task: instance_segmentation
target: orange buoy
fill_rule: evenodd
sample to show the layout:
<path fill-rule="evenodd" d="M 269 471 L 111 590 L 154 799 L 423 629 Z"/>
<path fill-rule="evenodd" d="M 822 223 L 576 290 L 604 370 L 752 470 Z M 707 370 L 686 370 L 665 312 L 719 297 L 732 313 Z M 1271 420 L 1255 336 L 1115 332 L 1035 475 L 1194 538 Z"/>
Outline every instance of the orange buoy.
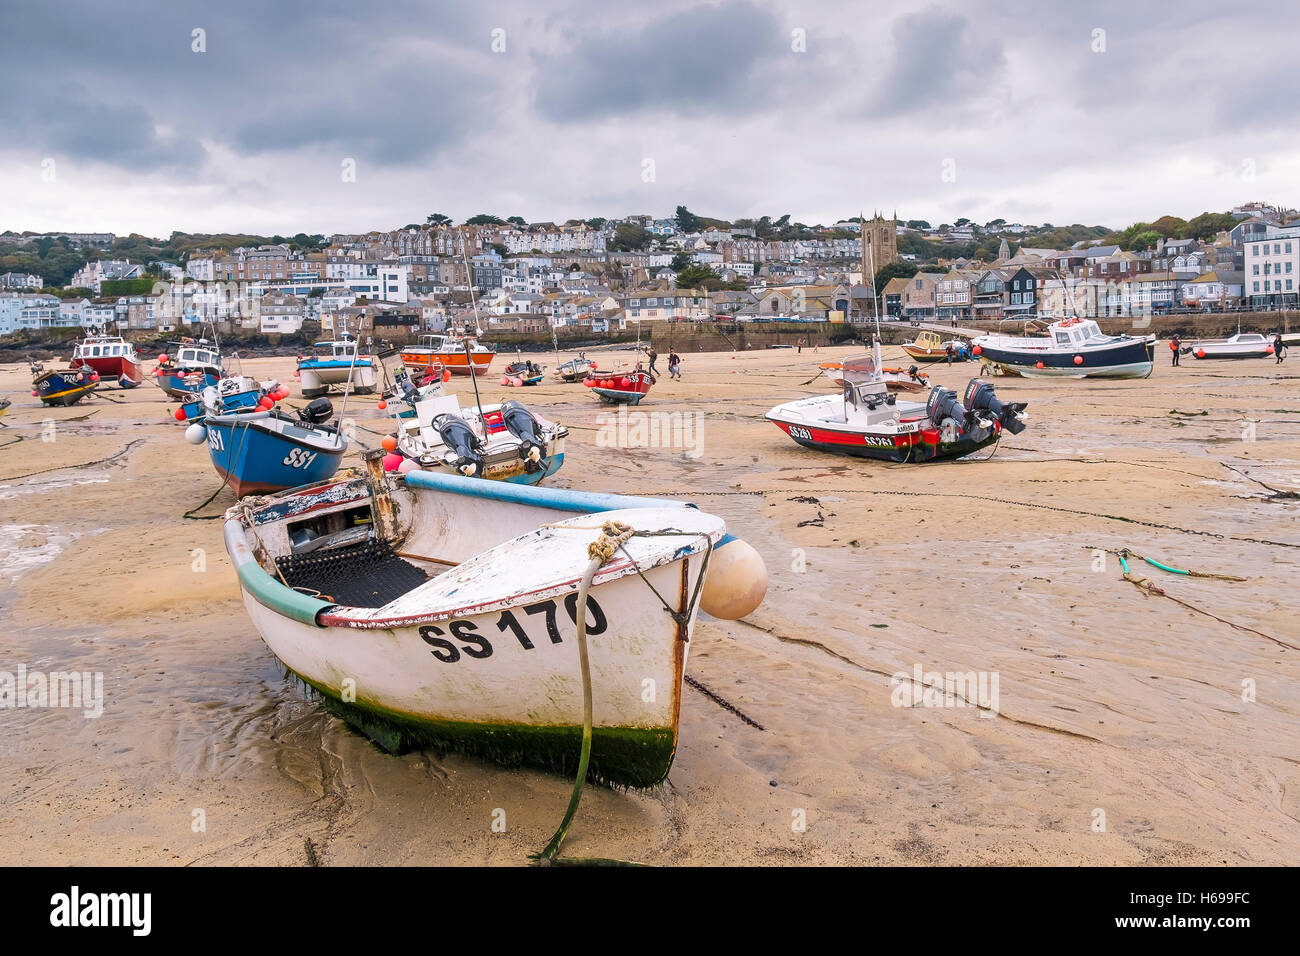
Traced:
<path fill-rule="evenodd" d="M 387 402 L 381 399 L 377 404 L 378 409 L 382 411 L 387 408 Z"/>
<path fill-rule="evenodd" d="M 1036 364 L 1036 368 L 1042 370 L 1040 369 L 1044 369 L 1045 365 L 1043 361 L 1038 361 Z"/>
<path fill-rule="evenodd" d="M 1196 352 L 1196 356 L 1201 359 L 1205 358 L 1206 353 L 1205 353 L 1204 349 L 1198 349 Z"/>
<path fill-rule="evenodd" d="M 386 435 L 381 440 L 381 447 L 388 452 L 393 452 L 396 450 L 398 443 L 396 438 L 391 435 Z"/>

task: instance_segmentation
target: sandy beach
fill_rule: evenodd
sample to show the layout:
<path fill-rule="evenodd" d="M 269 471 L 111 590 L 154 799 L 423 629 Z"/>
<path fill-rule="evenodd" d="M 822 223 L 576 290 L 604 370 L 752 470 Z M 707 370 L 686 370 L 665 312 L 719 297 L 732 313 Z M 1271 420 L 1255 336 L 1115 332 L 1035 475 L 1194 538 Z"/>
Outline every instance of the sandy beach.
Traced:
<path fill-rule="evenodd" d="M 504 356 L 480 385 L 485 401 L 518 398 L 571 429 L 566 464 L 549 485 L 690 499 L 761 551 L 771 579 L 764 606 L 740 623 L 700 618 L 686 673 L 750 719 L 748 723 L 692 685 L 684 688 L 680 743 L 668 783 L 652 793 L 587 788 L 564 852 L 661 864 L 1292 864 L 1300 854 L 1300 653 L 1272 640 L 1300 645 L 1298 500 L 1273 497 L 1267 487 L 1300 492 L 1300 360 L 1169 364 L 1161 342 L 1154 377 L 1141 381 L 995 379 L 1000 398 L 1030 403 L 1028 429 L 965 461 L 893 466 L 802 449 L 762 416 L 773 404 L 835 390 L 817 366 L 861 349 L 686 354 L 681 382 L 662 377 L 638 412 L 686 414 L 678 447 L 606 447 L 602 407 L 578 384 L 507 390 L 497 383 Z M 390 757 L 326 712 L 270 654 L 247 619 L 217 521 L 184 518 L 220 486 L 205 449 L 185 443 L 170 400 L 150 382 L 129 393 L 109 386 L 76 407 L 45 409 L 31 395 L 26 365 L 0 366 L 0 395 L 14 400 L 0 433 L 0 669 L 102 671 L 103 716 L 58 709 L 0 709 L 0 864 L 309 865 L 308 843 L 319 864 L 523 864 L 547 842 L 565 809 L 572 780 L 429 751 Z M 996 674 L 997 714 L 974 707 L 896 706 L 892 674 L 922 670 Z M 1139 592 L 1101 550 L 1127 548 L 1176 567 L 1244 578 L 1241 582 L 1168 574 L 1137 562 L 1134 569 L 1183 603 Z M 349 402 L 361 441 L 377 446 L 386 423 L 372 396 Z M 289 357 L 244 360 L 244 373 L 294 384 Z M 932 366 L 935 382 L 961 390 L 976 365 Z M 228 488 L 197 514 L 212 520 L 235 501 Z M 453 379 L 452 390 L 472 403 L 469 380 Z M 887 362 L 907 364 L 900 349 L 887 347 Z"/>

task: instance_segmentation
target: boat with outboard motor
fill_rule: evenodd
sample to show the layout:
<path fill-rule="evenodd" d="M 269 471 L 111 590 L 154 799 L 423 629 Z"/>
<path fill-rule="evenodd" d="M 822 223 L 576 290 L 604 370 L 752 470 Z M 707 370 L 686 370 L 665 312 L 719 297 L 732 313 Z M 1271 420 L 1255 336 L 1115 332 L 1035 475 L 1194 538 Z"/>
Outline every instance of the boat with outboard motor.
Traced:
<path fill-rule="evenodd" d="M 1004 403 L 997 398 L 991 383 L 971 378 L 963 397 L 945 387 L 933 386 L 925 403 L 903 401 L 889 391 L 881 369 L 880 344 L 875 343 L 874 355 L 855 360 L 852 379 L 844 382 L 841 393 L 798 400 L 773 407 L 765 416 L 801 446 L 831 452 L 900 463 L 951 459 L 967 455 L 998 440 L 1004 430 L 1016 435 L 1024 429 L 1026 403 Z"/>
<path fill-rule="evenodd" d="M 133 345 L 120 336 L 90 334 L 75 344 L 70 365 L 74 369 L 85 367 L 94 370 L 100 377 L 101 381 L 115 381 L 123 389 L 135 388 L 144 380 L 143 363 L 135 351 Z"/>
<path fill-rule="evenodd" d="M 638 362 L 634 369 L 609 371 L 591 370 L 583 382 L 601 402 L 607 404 L 638 405 L 658 379 L 643 368 L 642 363 Z"/>
<path fill-rule="evenodd" d="M 278 491 L 330 478 L 337 472 L 348 444 L 337 422 L 328 424 L 335 412 L 328 398 L 316 398 L 290 418 L 274 406 L 289 395 L 289 389 L 274 381 L 260 383 L 244 375 L 224 378 L 218 385 L 205 387 L 175 412 L 176 419 L 191 423 L 184 436 L 193 444 L 207 444 L 213 467 L 238 496 Z"/>
<path fill-rule="evenodd" d="M 1094 319 L 1066 318 L 1051 323 L 1045 336 L 1010 336 L 999 334 L 982 335 L 973 340 L 972 352 L 980 359 L 983 369 L 995 374 L 1008 374 L 1029 377 L 1065 377 L 1148 378 L 1154 369 L 1155 336 L 1105 335 Z"/>
<path fill-rule="evenodd" d="M 835 385 L 842 387 L 847 383 L 865 381 L 875 373 L 874 356 L 864 356 L 837 362 L 822 363 L 819 367 Z M 885 367 L 878 370 L 890 391 L 916 392 L 928 388 L 930 384 L 928 374 L 919 371 L 917 365 L 912 365 L 905 369 L 894 367 Z"/>
<path fill-rule="evenodd" d="M 522 387 L 540 384 L 544 377 L 544 366 L 529 360 L 521 360 L 510 364 L 506 368 L 500 384 L 504 386 Z"/>
<path fill-rule="evenodd" d="M 557 365 L 552 372 L 552 376 L 565 383 L 573 383 L 585 380 L 589 373 L 599 368 L 597 363 L 586 358 L 585 354 L 580 353 L 578 357 Z"/>
<path fill-rule="evenodd" d="M 422 470 L 401 476 L 383 472 L 377 453 L 366 453 L 366 473 L 243 502 L 225 514 L 224 537 L 247 612 L 266 645 L 287 668 L 320 694 L 325 707 L 392 753 L 419 746 L 473 754 L 511 765 L 530 764 L 571 775 L 578 766 L 585 725 L 591 728 L 589 778 L 622 786 L 651 787 L 665 780 L 677 751 L 682 685 L 698 609 L 734 621 L 760 605 L 768 582 L 762 559 L 750 545 L 727 534 L 724 520 L 680 501 L 512 485 Z"/>

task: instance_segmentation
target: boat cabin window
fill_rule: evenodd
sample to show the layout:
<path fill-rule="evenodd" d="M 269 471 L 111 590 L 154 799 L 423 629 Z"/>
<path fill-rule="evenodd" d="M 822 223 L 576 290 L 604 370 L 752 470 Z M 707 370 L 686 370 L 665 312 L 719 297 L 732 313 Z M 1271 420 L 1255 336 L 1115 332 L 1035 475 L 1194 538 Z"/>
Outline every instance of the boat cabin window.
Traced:
<path fill-rule="evenodd" d="M 1070 336 L 1068 332 L 1062 331 L 1057 331 L 1055 334 L 1055 339 L 1058 344 L 1069 344 Z"/>

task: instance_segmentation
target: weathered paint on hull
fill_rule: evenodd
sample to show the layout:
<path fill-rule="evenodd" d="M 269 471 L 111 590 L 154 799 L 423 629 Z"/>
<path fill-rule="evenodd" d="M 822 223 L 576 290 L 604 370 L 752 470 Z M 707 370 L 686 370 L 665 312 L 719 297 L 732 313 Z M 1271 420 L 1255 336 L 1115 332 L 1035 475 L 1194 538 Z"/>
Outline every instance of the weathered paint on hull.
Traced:
<path fill-rule="evenodd" d="M 93 357 L 88 359 L 74 358 L 70 363 L 70 368 L 88 367 L 100 375 L 101 379 L 115 381 L 124 388 L 132 388 L 141 383 L 144 377 L 143 370 L 139 364 L 124 357 Z"/>
<path fill-rule="evenodd" d="M 470 372 L 470 358 L 462 351 L 440 352 L 418 351 L 405 351 L 400 354 L 402 360 L 410 372 L 422 371 L 439 362 L 454 375 L 468 376 Z M 473 352 L 472 357 L 473 375 L 483 375 L 488 371 L 495 354 L 491 352 Z"/>
<path fill-rule="evenodd" d="M 564 598 L 530 605 L 527 597 L 506 609 L 420 627 L 371 628 L 317 627 L 274 612 L 243 589 L 245 607 L 266 644 L 288 669 L 340 706 L 346 681 L 355 699 L 347 701 L 353 724 L 395 750 L 410 745 L 438 746 L 507 763 L 526 763 L 564 772 L 576 770 L 583 703 L 574 624 Z M 684 627 L 676 623 L 641 579 L 633 575 L 593 587 L 588 615 L 588 644 L 593 692 L 594 745 L 590 776 L 600 781 L 635 787 L 654 787 L 667 777 L 676 748 L 681 688 L 693 618 Z M 650 568 L 645 577 L 679 610 L 685 610 L 703 562 L 696 558 Z"/>

